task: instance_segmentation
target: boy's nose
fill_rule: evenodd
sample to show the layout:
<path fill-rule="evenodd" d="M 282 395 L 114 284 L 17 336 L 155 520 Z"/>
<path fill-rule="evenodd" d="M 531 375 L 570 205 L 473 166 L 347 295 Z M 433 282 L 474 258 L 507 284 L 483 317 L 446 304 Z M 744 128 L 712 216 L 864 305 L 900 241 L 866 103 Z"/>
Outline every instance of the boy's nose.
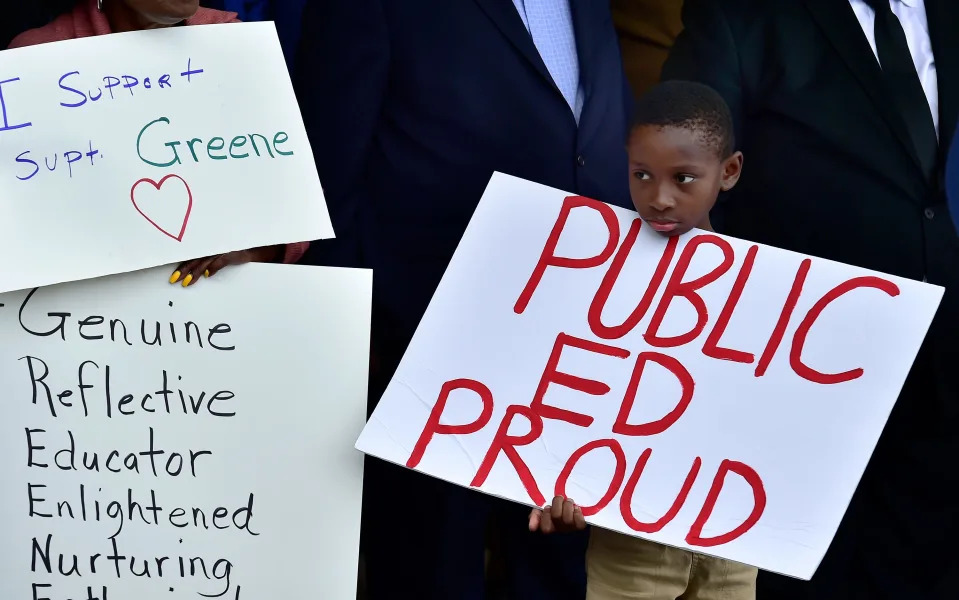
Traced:
<path fill-rule="evenodd" d="M 675 201 L 669 194 L 657 194 L 652 204 L 653 208 L 659 211 L 665 211 L 674 208 L 676 205 Z"/>

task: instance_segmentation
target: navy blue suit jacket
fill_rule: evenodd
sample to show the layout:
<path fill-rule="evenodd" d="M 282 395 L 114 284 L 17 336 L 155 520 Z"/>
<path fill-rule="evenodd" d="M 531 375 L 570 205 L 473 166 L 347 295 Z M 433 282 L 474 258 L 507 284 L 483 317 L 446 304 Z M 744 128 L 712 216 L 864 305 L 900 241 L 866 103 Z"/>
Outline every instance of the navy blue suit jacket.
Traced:
<path fill-rule="evenodd" d="M 278 36 L 289 68 L 293 68 L 293 61 L 301 30 L 301 16 L 306 0 L 202 0 L 201 5 L 211 8 L 236 12 L 241 21 L 258 21 L 273 20 L 277 29 Z"/>
<path fill-rule="evenodd" d="M 296 72 L 297 90 L 338 241 L 315 243 L 307 261 L 357 264 L 375 269 L 375 306 L 381 320 L 409 336 L 421 317 L 494 170 L 626 207 L 630 207 L 625 142 L 631 101 L 607 0 L 570 0 L 586 99 L 579 126 L 549 73 L 511 0 L 308 0 L 303 17 L 304 24 Z"/>

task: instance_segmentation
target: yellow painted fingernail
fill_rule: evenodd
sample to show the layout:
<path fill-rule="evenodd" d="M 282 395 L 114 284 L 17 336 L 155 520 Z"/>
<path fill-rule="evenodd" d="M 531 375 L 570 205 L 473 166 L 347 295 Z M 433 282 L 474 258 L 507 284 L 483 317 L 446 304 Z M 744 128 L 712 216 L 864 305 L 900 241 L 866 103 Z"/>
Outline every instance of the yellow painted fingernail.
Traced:
<path fill-rule="evenodd" d="M 175 271 L 171 276 L 169 280 L 170 285 L 171 284 L 175 284 L 179 279 L 181 275 L 180 271 Z"/>
<path fill-rule="evenodd" d="M 204 273 L 204 277 L 208 278 L 210 277 L 210 273 L 209 270 L 205 270 Z"/>
<path fill-rule="evenodd" d="M 192 274 L 188 274 L 184 279 L 182 285 L 184 287 L 190 286 L 189 285 L 193 279 L 193 278 Z"/>

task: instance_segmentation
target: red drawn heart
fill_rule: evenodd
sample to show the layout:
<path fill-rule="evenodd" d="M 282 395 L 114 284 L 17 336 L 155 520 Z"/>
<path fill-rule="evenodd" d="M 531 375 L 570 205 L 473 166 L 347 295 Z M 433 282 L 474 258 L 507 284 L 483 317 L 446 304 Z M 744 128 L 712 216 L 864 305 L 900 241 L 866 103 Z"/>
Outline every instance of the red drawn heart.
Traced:
<path fill-rule="evenodd" d="M 175 174 L 171 174 L 163 177 L 158 183 L 149 178 L 144 178 L 137 181 L 131 189 L 131 200 L 136 210 L 152 225 L 158 230 L 169 237 L 179 242 L 183 239 L 188 223 L 192 209 L 193 204 L 192 193 L 186 181 L 181 177 Z M 188 202 L 179 232 L 175 235 L 158 224 L 148 215 L 141 209 L 136 200 L 136 192 L 138 187 L 142 184 L 148 184 L 153 187 L 158 192 L 167 180 L 176 179 L 183 183 L 187 193 L 188 198 Z"/>

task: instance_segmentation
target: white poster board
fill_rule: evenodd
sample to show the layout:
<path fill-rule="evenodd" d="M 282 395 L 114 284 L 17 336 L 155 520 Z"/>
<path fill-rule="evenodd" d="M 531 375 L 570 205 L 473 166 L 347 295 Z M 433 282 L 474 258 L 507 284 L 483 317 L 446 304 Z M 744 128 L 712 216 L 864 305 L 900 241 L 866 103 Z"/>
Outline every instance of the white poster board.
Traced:
<path fill-rule="evenodd" d="M 0 295 L 0 491 L 0 598 L 6 599 L 193 600 L 200 598 L 312 600 L 355 597 L 360 521 L 363 455 L 351 447 L 365 421 L 372 277 L 367 271 L 253 264 L 225 270 L 217 278 L 189 290 L 167 285 L 155 270 Z"/>
<path fill-rule="evenodd" d="M 499 174 L 492 180 L 392 382 L 356 445 L 364 452 L 482 492 L 536 506 L 559 494 L 573 498 L 593 525 L 807 579 L 812 576 L 835 533 L 941 299 L 941 288 L 698 231 L 668 241 L 641 224 L 634 213 Z"/>
<path fill-rule="evenodd" d="M 252 23 L 183 27 L 93 37 L 0 52 L 0 255 L 13 258 L 0 269 L 0 292 L 119 273 L 246 248 L 333 237 L 333 233 L 309 143 L 273 23 Z"/>

